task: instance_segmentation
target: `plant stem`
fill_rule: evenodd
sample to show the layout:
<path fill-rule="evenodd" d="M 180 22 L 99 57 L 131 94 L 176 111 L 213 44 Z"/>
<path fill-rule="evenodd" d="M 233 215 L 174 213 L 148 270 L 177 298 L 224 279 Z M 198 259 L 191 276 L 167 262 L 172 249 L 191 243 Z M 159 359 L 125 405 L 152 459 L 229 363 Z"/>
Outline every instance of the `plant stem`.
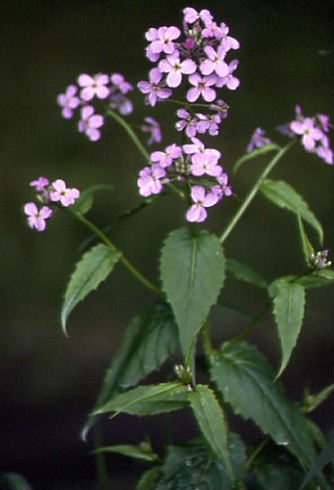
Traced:
<path fill-rule="evenodd" d="M 203 344 L 205 353 L 210 357 L 212 355 L 214 351 L 211 338 L 210 335 L 210 330 L 208 321 L 206 321 L 203 326 L 202 332 Z"/>
<path fill-rule="evenodd" d="M 260 453 L 270 440 L 268 436 L 266 436 L 260 444 L 256 447 L 254 451 L 250 456 L 246 464 L 247 471 L 249 469 L 255 459 L 258 455 Z"/>
<path fill-rule="evenodd" d="M 89 220 L 79 213 L 74 212 L 75 217 L 79 220 L 88 228 L 106 245 L 114 252 L 120 252 L 110 239 L 106 236 L 104 232 L 96 226 Z M 161 290 L 152 283 L 139 272 L 138 269 L 133 266 L 125 256 L 121 253 L 120 259 L 123 264 L 134 277 L 141 283 L 146 287 L 151 290 L 160 295 L 163 294 Z"/>
<path fill-rule="evenodd" d="M 223 232 L 220 238 L 221 244 L 225 241 L 232 231 L 254 198 L 258 191 L 263 181 L 268 175 L 277 163 L 282 157 L 290 148 L 293 145 L 294 141 L 292 141 L 280 150 L 269 163 L 265 168 L 254 185 L 229 223 Z"/>
<path fill-rule="evenodd" d="M 95 458 L 97 478 L 97 482 L 99 490 L 108 490 L 110 487 L 109 477 L 108 475 L 106 463 L 106 454 L 102 452 L 103 453 L 94 453 Z M 103 445 L 102 428 L 98 426 L 95 430 L 94 435 L 94 448 L 97 449 Z"/>
<path fill-rule="evenodd" d="M 111 116 L 119 125 L 121 125 L 137 148 L 142 155 L 146 161 L 150 161 L 150 158 L 148 153 L 136 134 L 128 123 L 120 116 L 114 111 L 113 110 L 109 108 L 107 112 L 107 114 Z"/>

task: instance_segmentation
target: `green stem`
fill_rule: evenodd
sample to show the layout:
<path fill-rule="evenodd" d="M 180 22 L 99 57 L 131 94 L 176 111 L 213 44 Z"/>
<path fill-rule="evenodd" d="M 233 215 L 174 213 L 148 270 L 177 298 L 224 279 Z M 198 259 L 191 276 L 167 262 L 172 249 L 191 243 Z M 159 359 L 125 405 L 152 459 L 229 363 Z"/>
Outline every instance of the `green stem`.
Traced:
<path fill-rule="evenodd" d="M 269 163 L 265 168 L 254 185 L 229 223 L 223 232 L 220 238 L 221 244 L 225 241 L 232 231 L 254 198 L 258 191 L 263 181 L 268 175 L 277 163 L 282 157 L 291 147 L 295 143 L 292 141 L 280 150 Z"/>
<path fill-rule="evenodd" d="M 74 212 L 75 217 L 79 220 L 88 228 L 106 245 L 114 252 L 120 252 L 117 248 L 105 234 L 105 233 L 86 218 L 80 213 Z M 134 277 L 141 283 L 146 287 L 151 290 L 160 295 L 163 293 L 152 283 L 141 274 L 126 258 L 122 253 L 120 259 L 123 264 Z"/>
<path fill-rule="evenodd" d="M 143 156 L 145 160 L 149 162 L 150 161 L 150 157 L 144 146 L 141 142 L 136 134 L 128 123 L 120 116 L 114 111 L 110 108 L 107 110 L 107 114 L 111 116 L 126 132 L 139 151 Z"/>
<path fill-rule="evenodd" d="M 272 304 L 272 300 L 269 300 L 264 306 L 260 312 L 246 325 L 236 337 L 234 337 L 232 341 L 233 343 L 242 340 L 248 336 L 258 324 L 260 321 L 265 315 L 269 310 Z"/>
<path fill-rule="evenodd" d="M 206 321 L 203 326 L 202 333 L 203 342 L 204 350 L 208 357 L 209 357 L 214 353 L 214 349 L 212 343 L 212 342 L 210 334 L 210 330 L 208 321 Z"/>
<path fill-rule="evenodd" d="M 264 438 L 255 449 L 253 453 L 250 456 L 246 464 L 246 469 L 248 470 L 251 466 L 258 455 L 264 448 L 268 443 L 269 441 L 270 440 L 268 436 L 266 436 L 265 439 Z"/>
<path fill-rule="evenodd" d="M 106 454 L 102 452 L 94 453 L 95 459 L 97 479 L 97 483 L 99 490 L 108 490 L 110 487 L 109 477 L 108 475 L 106 461 Z M 97 427 L 94 432 L 94 448 L 97 449 L 103 445 L 102 431 L 101 427 Z"/>

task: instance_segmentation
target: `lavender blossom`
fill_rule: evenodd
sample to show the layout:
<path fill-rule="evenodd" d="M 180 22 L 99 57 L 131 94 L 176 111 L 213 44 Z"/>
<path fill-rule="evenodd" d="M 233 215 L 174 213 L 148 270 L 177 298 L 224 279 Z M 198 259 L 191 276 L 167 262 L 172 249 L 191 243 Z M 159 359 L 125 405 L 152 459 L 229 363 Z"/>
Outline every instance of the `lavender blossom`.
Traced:
<path fill-rule="evenodd" d="M 24 212 L 27 216 L 28 225 L 31 229 L 35 229 L 39 231 L 44 231 L 46 227 L 46 221 L 52 214 L 52 210 L 48 206 L 44 206 L 39 209 L 34 202 L 29 202 L 24 205 Z"/>

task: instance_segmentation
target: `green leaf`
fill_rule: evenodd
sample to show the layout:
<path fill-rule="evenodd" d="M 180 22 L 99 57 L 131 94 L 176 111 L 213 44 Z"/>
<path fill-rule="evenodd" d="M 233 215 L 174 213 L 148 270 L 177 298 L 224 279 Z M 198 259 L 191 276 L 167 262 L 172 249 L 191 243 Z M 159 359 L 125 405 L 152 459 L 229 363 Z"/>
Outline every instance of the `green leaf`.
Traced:
<path fill-rule="evenodd" d="M 182 228 L 172 232 L 165 241 L 161 257 L 161 276 L 164 290 L 173 309 L 179 330 L 180 340 L 184 355 L 188 356 L 196 335 L 209 313 L 211 307 L 216 301 L 224 280 L 225 272 L 225 264 L 223 252 L 219 239 L 215 235 L 203 230 L 194 235 L 189 229 Z"/>
<path fill-rule="evenodd" d="M 309 267 L 311 266 L 310 258 L 311 256 L 314 252 L 314 250 L 306 232 L 302 221 L 299 215 L 297 216 L 298 220 L 298 225 L 301 239 L 303 252 L 306 265 Z"/>
<path fill-rule="evenodd" d="M 266 288 L 268 285 L 267 281 L 258 273 L 245 264 L 233 259 L 226 259 L 226 266 L 227 270 L 231 272 L 235 277 L 237 279 L 251 284 L 260 288 Z"/>
<path fill-rule="evenodd" d="M 93 204 L 93 195 L 96 191 L 103 190 L 109 190 L 113 189 L 113 186 L 105 184 L 97 184 L 86 189 L 81 192 L 80 196 L 71 207 L 71 211 L 83 215 L 89 211 Z"/>
<path fill-rule="evenodd" d="M 271 291 L 275 291 L 273 302 L 274 306 L 273 311 L 275 317 L 282 349 L 282 359 L 280 368 L 277 375 L 279 377 L 288 364 L 292 351 L 296 344 L 301 328 L 304 316 L 305 298 L 305 288 L 296 282 L 292 282 L 283 278 L 275 281 L 275 284 L 271 285 Z"/>
<path fill-rule="evenodd" d="M 281 149 L 281 147 L 276 144 L 272 143 L 269 144 L 264 146 L 256 149 L 251 152 L 245 154 L 237 160 L 234 166 L 233 171 L 235 174 L 237 171 L 243 163 L 249 160 L 253 159 L 257 157 L 265 154 L 272 151 L 277 151 Z"/>
<path fill-rule="evenodd" d="M 147 313 L 135 317 L 125 331 L 124 338 L 117 353 L 113 358 L 110 366 L 106 373 L 104 380 L 93 411 L 95 411 L 102 406 L 121 390 L 135 385 L 153 371 L 159 368 L 162 364 L 174 351 L 178 344 L 178 334 L 177 327 L 170 306 L 165 303 L 159 302 Z M 88 431 L 96 421 L 96 417 L 89 417 L 82 430 L 82 438 L 85 439 Z"/>
<path fill-rule="evenodd" d="M 92 453 L 110 452 L 122 455 L 136 459 L 138 459 L 150 462 L 154 462 L 159 459 L 157 455 L 153 452 L 150 444 L 146 442 L 143 442 L 137 445 L 127 445 L 125 444 L 121 445 L 117 445 L 102 447 L 95 450 Z"/>
<path fill-rule="evenodd" d="M 155 466 L 146 471 L 141 477 L 136 486 L 136 490 L 156 490 L 156 486 L 162 475 L 162 468 L 159 464 L 159 466 Z"/>
<path fill-rule="evenodd" d="M 334 438 L 332 436 L 326 446 L 322 450 L 315 460 L 309 472 L 306 476 L 302 484 L 299 488 L 301 489 L 305 488 L 308 483 L 314 478 L 319 475 L 320 475 L 322 482 L 322 488 L 326 490 L 331 490 L 331 485 L 327 484 L 323 481 L 323 477 L 321 476 L 321 472 L 325 466 L 329 464 L 333 465 L 334 442 Z"/>
<path fill-rule="evenodd" d="M 115 396 L 114 398 L 101 407 L 96 410 L 92 415 L 109 412 L 115 412 L 114 416 L 122 412 L 140 416 L 151 415 L 179 409 L 187 406 L 187 387 L 183 384 L 177 381 L 173 381 L 154 385 L 145 385 L 139 386 L 133 389 Z"/>
<path fill-rule="evenodd" d="M 264 433 L 270 435 L 276 443 L 283 446 L 297 457 L 303 467 L 310 467 L 315 455 L 312 438 L 307 429 L 306 419 L 299 407 L 288 400 L 284 395 L 281 386 L 278 382 L 274 383 L 274 374 L 264 356 L 253 346 L 245 342 L 231 342 L 224 343 L 218 354 L 212 358 L 211 375 L 223 397 L 232 407 L 235 413 L 239 414 L 246 419 L 252 419 Z"/>
<path fill-rule="evenodd" d="M 2 490 L 32 490 L 32 488 L 25 478 L 20 475 L 16 473 L 13 473 L 9 472 L 7 473 L 2 473 L 0 476 L 0 486 Z"/>
<path fill-rule="evenodd" d="M 302 473 L 292 466 L 276 461 L 278 462 L 261 464 L 255 468 L 256 486 L 258 490 L 269 490 L 297 489 L 299 486 L 302 479 Z"/>
<path fill-rule="evenodd" d="M 71 277 L 66 290 L 61 313 L 61 321 L 63 330 L 66 334 L 66 324 L 68 316 L 78 303 L 84 299 L 91 291 L 96 289 L 102 281 L 106 279 L 111 272 L 121 256 L 120 252 L 116 250 L 112 250 L 104 244 L 98 244 L 85 253 L 77 264 L 74 272 Z"/>
<path fill-rule="evenodd" d="M 158 482 L 151 490 L 230 490 L 234 488 L 231 480 L 222 461 L 213 454 L 208 446 L 202 438 L 199 438 L 183 446 L 170 446 L 162 468 L 162 473 Z M 233 468 L 238 483 L 242 484 L 245 475 L 246 455 L 245 448 L 243 443 L 238 435 L 230 433 L 228 439 L 228 446 L 231 456 Z"/>
<path fill-rule="evenodd" d="M 297 278 L 296 282 L 306 288 L 315 288 L 327 286 L 332 285 L 334 281 L 334 271 L 330 269 L 324 269 L 320 270 L 316 270 L 309 274 L 303 276 L 299 278 Z"/>
<path fill-rule="evenodd" d="M 278 206 L 293 212 L 315 229 L 318 235 L 321 244 L 323 240 L 323 231 L 320 223 L 301 196 L 288 184 L 284 181 L 275 181 L 270 179 L 266 179 L 261 183 L 260 189 L 264 196 Z"/>
<path fill-rule="evenodd" d="M 222 460 L 232 481 L 234 480 L 233 470 L 227 443 L 228 438 L 227 437 L 228 432 L 223 412 L 213 392 L 208 386 L 198 384 L 194 390 L 188 393 L 188 397 L 194 414 L 203 435 L 218 458 Z"/>

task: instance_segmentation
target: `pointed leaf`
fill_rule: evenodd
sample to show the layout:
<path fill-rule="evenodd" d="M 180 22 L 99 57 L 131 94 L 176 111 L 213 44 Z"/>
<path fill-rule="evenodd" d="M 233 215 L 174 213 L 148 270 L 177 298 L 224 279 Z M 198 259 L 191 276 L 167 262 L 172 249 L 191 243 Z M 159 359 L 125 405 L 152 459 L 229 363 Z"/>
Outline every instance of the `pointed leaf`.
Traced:
<path fill-rule="evenodd" d="M 303 402 L 302 407 L 303 405 L 303 410 L 306 412 L 310 412 L 314 410 L 323 402 L 329 397 L 334 390 L 334 384 L 332 384 L 327 386 L 318 392 L 312 395 L 308 389 L 305 390 Z"/>
<path fill-rule="evenodd" d="M 301 219 L 299 215 L 298 216 L 298 225 L 301 239 L 303 252 L 306 265 L 309 267 L 311 266 L 310 258 L 311 256 L 314 252 L 314 250 L 309 239 L 305 230 L 305 228 Z"/>
<path fill-rule="evenodd" d="M 260 189 L 264 196 L 278 206 L 286 209 L 298 215 L 316 230 L 321 244 L 323 240 L 323 232 L 321 224 L 309 208 L 307 203 L 303 199 L 290 185 L 283 181 L 275 181 L 270 179 L 266 179 L 261 183 Z"/>
<path fill-rule="evenodd" d="M 273 143 L 271 143 L 259 148 L 256 149 L 251 152 L 245 154 L 237 160 L 234 166 L 233 171 L 235 174 L 237 171 L 243 163 L 249 160 L 253 159 L 257 157 L 265 154 L 272 151 L 277 151 L 281 149 L 281 147 Z"/>
<path fill-rule="evenodd" d="M 329 464 L 333 465 L 334 442 L 334 438 L 331 437 L 326 446 L 322 450 L 315 460 L 309 472 L 306 476 L 301 486 L 300 485 L 300 490 L 304 489 L 309 482 L 315 477 L 319 475 L 325 466 Z M 332 486 L 322 481 L 322 487 L 326 490 L 331 490 Z"/>
<path fill-rule="evenodd" d="M 93 453 L 109 452 L 118 454 L 133 458 L 151 462 L 155 462 L 159 459 L 157 455 L 152 450 L 151 445 L 146 442 L 143 442 L 137 445 L 127 445 L 127 444 L 108 446 L 99 448 L 93 451 Z"/>
<path fill-rule="evenodd" d="M 303 276 L 297 279 L 296 282 L 306 288 L 315 288 L 327 286 L 332 285 L 334 281 L 334 271 L 330 269 L 323 269 L 321 270 L 316 270 L 309 274 Z"/>
<path fill-rule="evenodd" d="M 106 373 L 104 380 L 93 411 L 95 411 L 102 406 L 116 394 L 121 390 L 135 385 L 153 371 L 159 368 L 162 364 L 173 352 L 178 344 L 178 333 L 176 324 L 169 304 L 159 302 L 149 312 L 135 317 L 125 332 L 124 338 L 117 353 L 113 358 L 110 366 Z M 96 421 L 96 417 L 89 417 L 82 430 L 82 436 L 85 440 L 88 431 Z"/>
<path fill-rule="evenodd" d="M 232 259 L 227 259 L 226 266 L 227 270 L 231 272 L 235 277 L 235 278 L 261 288 L 266 288 L 268 285 L 267 281 L 258 273 L 245 264 L 236 260 Z"/>
<path fill-rule="evenodd" d="M 115 265 L 118 261 L 121 255 L 118 250 L 112 250 L 104 244 L 98 244 L 85 253 L 77 264 L 74 272 L 71 277 L 66 290 L 61 313 L 61 321 L 64 332 L 66 333 L 66 322 L 69 315 L 76 305 L 86 297 L 90 292 L 98 287 L 101 282 L 105 280 L 112 271 Z"/>
<path fill-rule="evenodd" d="M 196 388 L 187 394 L 194 414 L 203 435 L 218 458 L 222 460 L 232 481 L 234 480 L 233 471 L 227 442 L 228 438 L 228 432 L 223 412 L 212 390 L 207 385 L 196 385 Z"/>
<path fill-rule="evenodd" d="M 214 235 L 206 231 L 201 231 L 194 235 L 189 229 L 183 228 L 174 231 L 169 235 L 162 250 L 161 261 L 161 276 L 164 290 L 173 309 L 178 326 L 183 353 L 187 355 L 194 341 L 196 334 L 208 315 L 211 307 L 216 301 L 224 280 L 225 270 L 225 263 L 221 245 L 219 239 Z"/>
<path fill-rule="evenodd" d="M 155 466 L 146 471 L 141 477 L 136 486 L 136 490 L 156 490 L 157 486 L 162 474 L 162 469 L 160 465 L 159 466 Z"/>
<path fill-rule="evenodd" d="M 281 386 L 278 382 L 274 383 L 274 375 L 272 370 L 263 355 L 247 342 L 231 342 L 224 343 L 217 355 L 213 357 L 211 371 L 212 378 L 216 383 L 226 402 L 230 403 L 235 412 L 247 419 L 252 419 L 264 433 L 270 435 L 277 444 L 284 446 L 297 457 L 303 467 L 309 467 L 313 463 L 315 453 L 311 436 L 307 429 L 306 419 L 299 407 L 285 398 Z"/>
<path fill-rule="evenodd" d="M 179 409 L 187 406 L 187 387 L 183 384 L 177 381 L 162 383 L 155 385 L 146 385 L 140 386 L 121 394 L 117 395 L 103 406 L 96 410 L 92 415 L 109 412 L 115 412 L 114 416 L 122 412 L 140 416 L 151 415 Z"/>
<path fill-rule="evenodd" d="M 271 285 L 271 290 L 275 291 L 273 302 L 274 306 L 273 311 L 275 317 L 282 349 L 282 359 L 280 368 L 277 375 L 279 377 L 288 364 L 292 351 L 296 344 L 301 328 L 304 316 L 305 298 L 305 288 L 296 282 L 292 282 L 283 278 L 275 281 L 275 284 Z"/>

